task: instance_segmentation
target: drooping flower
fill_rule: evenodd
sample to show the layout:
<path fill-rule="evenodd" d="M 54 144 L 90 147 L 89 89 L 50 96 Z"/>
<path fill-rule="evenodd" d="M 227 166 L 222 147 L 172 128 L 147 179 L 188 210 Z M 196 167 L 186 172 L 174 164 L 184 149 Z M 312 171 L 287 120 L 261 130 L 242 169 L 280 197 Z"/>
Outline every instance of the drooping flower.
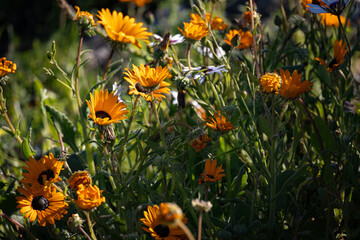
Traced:
<path fill-rule="evenodd" d="M 192 202 L 192 206 L 198 211 L 204 210 L 202 211 L 209 212 L 211 210 L 212 206 L 213 206 L 211 202 L 209 201 L 200 200 L 199 198 L 195 199 L 194 199 L 190 202 Z"/>
<path fill-rule="evenodd" d="M 184 30 L 183 30 L 178 27 L 178 28 L 185 37 L 190 40 L 199 40 L 209 34 L 209 30 L 206 24 L 198 24 L 191 22 L 189 23 L 183 22 L 184 26 Z"/>
<path fill-rule="evenodd" d="M 203 55 L 204 54 L 208 56 L 210 58 L 214 58 L 214 54 L 212 53 L 211 49 L 207 47 L 203 47 L 199 46 L 200 47 L 196 47 L 196 49 L 199 53 Z M 221 58 L 226 55 L 226 52 L 219 46 L 220 47 L 216 48 L 215 52 L 216 58 L 220 59 Z"/>
<path fill-rule="evenodd" d="M 129 94 L 141 95 L 146 101 L 152 101 L 151 93 L 154 97 L 154 98 L 160 101 L 166 96 L 162 94 L 169 94 L 170 90 L 167 86 L 171 85 L 163 80 L 173 77 L 167 68 L 163 68 L 159 66 L 155 68 L 151 68 L 149 65 L 145 66 L 141 63 L 140 67 L 133 65 L 133 69 L 125 69 L 124 75 L 126 75 L 125 80 L 130 83 L 130 89 Z"/>
<path fill-rule="evenodd" d="M 348 43 L 345 43 L 343 44 L 342 40 L 338 41 L 337 39 L 334 44 L 334 56 L 332 60 L 328 63 L 326 63 L 323 59 L 316 57 L 315 60 L 319 61 L 321 65 L 327 66 L 328 72 L 332 72 L 335 69 L 345 61 L 345 54 L 350 50 L 346 48 L 347 44 Z"/>
<path fill-rule="evenodd" d="M 101 203 L 105 202 L 105 197 L 101 195 L 103 191 L 104 190 L 99 190 L 99 189 L 95 184 L 94 186 L 90 185 L 87 187 L 82 186 L 84 185 L 79 185 L 79 188 L 77 192 L 77 200 L 74 200 L 78 207 L 85 210 L 91 210 L 94 208 L 98 207 L 102 204 Z"/>
<path fill-rule="evenodd" d="M 104 27 L 108 35 L 113 41 L 125 43 L 131 43 L 135 45 L 140 48 L 141 48 L 140 44 L 139 44 L 138 40 L 142 40 L 149 43 L 148 38 L 153 34 L 147 31 L 147 27 L 143 27 L 143 23 L 135 23 L 135 19 L 128 16 L 124 16 L 121 12 L 112 11 L 112 15 L 109 9 L 102 9 L 97 16 L 99 17 L 100 21 L 97 23 L 101 23 Z"/>
<path fill-rule="evenodd" d="M 90 102 L 86 100 L 86 102 L 90 110 L 89 118 L 93 120 L 95 124 L 104 125 L 108 125 L 113 123 L 117 123 L 128 117 L 124 116 L 130 111 L 126 110 L 127 105 L 122 102 L 118 102 L 118 98 L 114 94 L 112 91 L 109 95 L 107 88 L 104 93 L 102 89 L 99 91 L 95 89 L 94 97 L 90 92 Z"/>
<path fill-rule="evenodd" d="M 318 13 L 316 14 L 323 13 L 331 13 L 335 15 L 340 15 L 345 8 L 346 8 L 347 4 L 351 2 L 352 1 L 346 0 L 319 0 L 317 1 L 312 1 L 312 3 L 309 3 L 306 5 L 308 10 L 313 13 Z"/>
<path fill-rule="evenodd" d="M 227 24 L 224 22 L 222 18 L 216 16 L 211 20 L 210 24 L 210 28 L 213 30 L 224 30 L 227 28 Z M 191 20 L 190 22 L 197 24 L 203 24 L 207 25 L 210 20 L 211 15 L 210 13 L 206 13 L 206 21 L 204 21 L 200 15 L 193 13 L 191 13 L 190 18 L 191 16 Z"/>
<path fill-rule="evenodd" d="M 17 65 L 11 61 L 7 60 L 6 61 L 6 57 L 2 57 L 0 60 L 0 78 L 4 77 L 5 76 L 10 73 L 15 73 L 15 72 L 17 69 Z"/>
<path fill-rule="evenodd" d="M 35 187 L 41 187 L 48 186 L 52 183 L 61 181 L 62 180 L 59 175 L 65 161 L 59 161 L 54 157 L 52 153 L 49 153 L 49 156 L 45 155 L 38 161 L 31 157 L 25 162 L 27 166 L 23 168 L 28 171 L 22 174 L 24 178 L 20 181 L 23 183 L 27 183 Z"/>
<path fill-rule="evenodd" d="M 175 34 L 177 35 L 170 35 L 169 38 L 169 45 L 175 45 L 181 43 L 185 40 L 184 37 L 179 34 Z M 154 39 L 155 37 L 156 42 L 162 42 L 163 40 L 164 39 L 160 36 L 156 34 L 153 34 Z M 153 42 L 148 45 L 151 47 L 155 45 L 156 44 Z"/>
<path fill-rule="evenodd" d="M 225 176 L 224 171 L 222 168 L 222 163 L 221 165 L 217 167 L 217 161 L 215 158 L 212 162 L 210 159 L 207 159 L 205 165 L 205 173 L 201 173 L 201 176 L 198 181 L 200 185 L 206 182 L 208 182 L 209 183 L 219 181 Z"/>
<path fill-rule="evenodd" d="M 76 191 L 82 186 L 79 185 L 81 185 L 86 188 L 87 187 L 92 184 L 92 181 L 90 173 L 87 171 L 76 171 L 78 172 L 74 172 L 68 180 L 69 181 L 67 181 L 70 188 Z"/>
<path fill-rule="evenodd" d="M 262 87 L 263 92 L 268 93 L 273 93 L 278 94 L 279 89 L 281 86 L 281 78 L 278 74 L 274 73 L 267 73 L 260 78 L 260 83 Z"/>
<path fill-rule="evenodd" d="M 94 18 L 94 16 L 88 12 L 86 11 L 80 11 L 80 8 L 77 6 L 75 6 L 75 8 L 77 11 L 75 18 L 75 20 L 86 21 L 88 21 L 91 25 L 95 26 L 96 24 Z"/>
<path fill-rule="evenodd" d="M 197 102 L 194 100 L 193 99 L 192 104 L 194 107 L 196 114 L 197 112 L 198 117 L 202 119 L 204 121 L 206 121 L 207 117 L 205 109 Z"/>
<path fill-rule="evenodd" d="M 159 206 L 156 205 L 152 206 L 148 206 L 147 211 L 144 211 L 144 218 L 139 219 L 147 226 L 142 228 L 157 240 L 177 240 L 184 239 L 185 234 L 181 228 L 176 225 L 169 224 L 163 220 L 163 216 L 160 211 Z M 187 217 L 182 217 L 181 221 L 185 224 L 187 223 Z M 162 205 L 163 203 L 159 205 L 161 206 L 163 213 L 167 206 Z"/>
<path fill-rule="evenodd" d="M 323 14 L 318 14 L 320 15 L 322 24 L 326 26 L 333 27 L 339 27 L 340 25 L 338 18 L 336 15 L 329 13 L 321 13 Z M 344 16 L 340 15 L 340 20 L 342 25 L 345 25 L 346 21 L 346 18 Z M 350 25 L 350 22 L 348 22 L 348 25 Z"/>
<path fill-rule="evenodd" d="M 280 89 L 279 93 L 282 97 L 290 99 L 294 99 L 296 98 L 303 93 L 304 93 L 311 90 L 312 88 L 312 83 L 308 80 L 301 82 L 301 74 L 300 74 L 295 70 L 291 76 L 290 72 L 288 70 L 284 70 L 280 68 L 280 72 L 282 81 L 282 85 Z"/>
<path fill-rule="evenodd" d="M 253 38 L 253 36 L 251 32 L 249 31 L 244 32 L 242 29 L 237 30 L 235 29 L 231 29 L 233 30 L 229 30 L 229 31 L 226 35 L 227 39 L 223 39 L 224 42 L 233 47 L 240 49 L 246 49 L 250 48 L 250 44 L 252 44 Z M 238 34 L 239 34 L 241 39 L 240 42 L 240 44 L 236 46 L 233 46 L 232 42 L 230 41 Z"/>
<path fill-rule="evenodd" d="M 220 133 L 222 133 L 222 134 L 232 130 L 236 128 L 231 124 L 231 122 L 226 120 L 226 117 L 221 115 L 220 111 L 218 109 L 218 112 L 214 114 L 214 117 L 207 117 L 206 121 L 208 122 L 205 125 L 211 128 L 216 130 Z"/>
<path fill-rule="evenodd" d="M 210 137 L 206 134 L 201 134 L 201 135 L 194 139 L 190 141 L 190 146 L 195 149 L 196 152 L 198 152 L 204 149 L 206 146 L 208 142 L 212 141 L 212 138 Z"/>
<path fill-rule="evenodd" d="M 121 2 L 131 2 L 135 3 L 137 7 L 142 7 L 146 5 L 147 4 L 151 3 L 153 1 L 151 0 L 118 0 Z"/>
<path fill-rule="evenodd" d="M 68 208 L 68 204 L 64 200 L 65 196 L 60 192 L 56 192 L 56 188 L 52 187 L 47 188 L 32 186 L 26 184 L 26 188 L 18 187 L 17 191 L 25 196 L 17 196 L 16 199 L 18 204 L 16 208 L 20 208 L 20 213 L 25 213 L 24 217 L 29 219 L 30 223 L 31 222 L 35 221 L 37 217 L 39 225 L 44 226 L 48 223 L 53 225 L 55 224 L 54 219 L 59 220 L 67 213 L 66 208 Z"/>

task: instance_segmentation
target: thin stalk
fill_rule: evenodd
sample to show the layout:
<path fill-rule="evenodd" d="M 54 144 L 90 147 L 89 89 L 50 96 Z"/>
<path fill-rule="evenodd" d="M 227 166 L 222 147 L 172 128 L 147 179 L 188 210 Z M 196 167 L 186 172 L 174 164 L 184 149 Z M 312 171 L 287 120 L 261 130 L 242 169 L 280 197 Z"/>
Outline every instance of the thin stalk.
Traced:
<path fill-rule="evenodd" d="M 103 142 L 102 145 L 104 154 L 105 154 L 106 163 L 107 163 L 109 169 L 113 170 L 108 172 L 113 173 L 117 170 L 115 170 L 115 166 L 112 167 L 111 161 L 109 157 L 109 155 L 110 155 L 106 145 L 106 141 L 104 137 L 103 129 L 101 129 L 100 132 L 100 136 Z M 116 189 L 116 185 L 114 180 L 112 176 L 113 175 L 109 175 L 109 180 L 111 185 L 114 190 Z"/>
<path fill-rule="evenodd" d="M 202 230 L 202 225 L 203 213 L 203 209 L 201 209 L 199 213 L 198 232 L 198 238 L 196 239 L 201 240 Z"/>
<path fill-rule="evenodd" d="M 195 240 L 194 236 L 193 235 L 189 229 L 181 220 L 177 220 L 176 222 L 178 226 L 182 229 L 188 238 L 190 240 Z"/>
<path fill-rule="evenodd" d="M 89 211 L 85 211 L 85 213 L 89 229 L 91 237 L 92 240 L 97 240 L 95 233 L 93 229 L 93 227 L 90 216 L 90 212 Z"/>
<path fill-rule="evenodd" d="M 256 38 L 255 26 L 254 21 L 254 11 L 253 0 L 248 1 L 250 2 L 251 18 L 251 29 L 253 34 L 252 38 L 253 42 L 253 46 L 254 50 L 253 59 L 256 71 L 257 78 L 259 79 L 260 77 L 260 72 L 258 60 L 257 55 Z"/>
<path fill-rule="evenodd" d="M 112 49 L 110 53 L 106 64 L 105 67 L 103 75 L 103 78 L 101 79 L 106 80 L 108 74 L 108 70 L 112 60 L 113 55 L 115 51 L 115 47 L 112 47 Z"/>
<path fill-rule="evenodd" d="M 79 43 L 77 56 L 76 61 L 76 69 L 75 86 L 75 90 L 76 98 L 79 110 L 79 114 L 81 110 L 81 104 L 82 106 L 81 99 L 79 89 L 79 69 L 81 53 L 83 42 L 84 34 L 84 30 L 82 29 L 80 34 L 80 38 Z"/>
<path fill-rule="evenodd" d="M 340 16 L 341 15 L 337 15 L 338 20 L 346 42 L 349 50 L 348 59 L 349 57 L 349 65 L 348 63 L 349 69 L 349 76 L 351 73 L 351 49 L 350 44 L 347 37 L 345 29 L 341 21 Z"/>
<path fill-rule="evenodd" d="M 191 69 L 191 43 L 189 43 L 187 49 L 187 60 L 189 71 L 190 73 Z M 196 86 L 195 80 L 192 78 L 191 78 L 193 85 Z"/>
<path fill-rule="evenodd" d="M 89 240 L 91 240 L 91 238 L 79 224 L 78 228 L 83 235 Z"/>
<path fill-rule="evenodd" d="M 35 240 L 39 239 L 37 238 L 26 228 L 20 223 L 14 219 L 8 216 L 5 213 L 4 214 L 0 208 L 0 216 L 4 218 L 15 225 L 16 227 L 16 229 L 19 233 L 19 229 L 20 229 L 26 232 L 30 238 Z M 21 235 L 20 233 L 19 235 Z"/>

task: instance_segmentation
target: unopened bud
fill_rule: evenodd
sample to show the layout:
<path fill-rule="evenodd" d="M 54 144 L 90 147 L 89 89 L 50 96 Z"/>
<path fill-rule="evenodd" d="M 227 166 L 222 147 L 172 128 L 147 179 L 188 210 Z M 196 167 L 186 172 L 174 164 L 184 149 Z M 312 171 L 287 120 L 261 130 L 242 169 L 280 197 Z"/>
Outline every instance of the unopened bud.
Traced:
<path fill-rule="evenodd" d="M 241 41 L 241 36 L 240 34 L 236 34 L 231 40 L 231 45 L 232 47 L 236 47 L 240 45 Z"/>

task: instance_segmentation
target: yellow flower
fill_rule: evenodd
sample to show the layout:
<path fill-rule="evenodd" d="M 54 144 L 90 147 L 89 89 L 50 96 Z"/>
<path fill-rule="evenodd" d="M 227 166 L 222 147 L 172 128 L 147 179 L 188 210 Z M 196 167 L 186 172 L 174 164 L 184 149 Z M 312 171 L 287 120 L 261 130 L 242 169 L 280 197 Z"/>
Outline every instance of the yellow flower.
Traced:
<path fill-rule="evenodd" d="M 169 94 L 170 90 L 167 86 L 171 85 L 163 80 L 167 78 L 171 78 L 172 76 L 168 69 L 160 66 L 153 68 L 141 64 L 139 68 L 133 64 L 133 69 L 124 69 L 126 70 L 124 79 L 130 83 L 130 89 L 129 94 L 141 95 L 146 101 L 152 101 L 151 93 L 153 94 L 154 98 L 160 101 L 166 97 L 162 94 Z"/>
<path fill-rule="evenodd" d="M 11 61 L 5 59 L 7 58 L 3 57 L 0 60 L 0 78 L 5 76 L 10 73 L 16 73 L 14 72 L 18 69 L 17 68 L 16 64 Z"/>
<path fill-rule="evenodd" d="M 118 0 L 121 2 L 133 2 L 135 3 L 137 7 L 141 7 L 146 5 L 147 4 L 151 3 L 153 1 L 151 0 Z"/>
<path fill-rule="evenodd" d="M 345 56 L 349 49 L 346 49 L 347 43 L 342 44 L 342 40 L 338 41 L 337 39 L 334 44 L 334 58 L 328 63 L 326 63 L 323 59 L 316 57 L 315 60 L 319 61 L 321 65 L 325 65 L 327 67 L 328 71 L 328 72 L 332 72 L 335 69 L 345 61 Z"/>
<path fill-rule="evenodd" d="M 144 230 L 149 233 L 157 240 L 169 240 L 186 239 L 184 237 L 185 233 L 176 225 L 168 224 L 163 220 L 163 216 L 160 211 L 159 206 L 155 205 L 153 206 L 148 206 L 147 211 L 144 211 L 144 218 L 139 219 L 148 227 L 143 227 Z M 159 205 L 162 209 L 162 213 L 166 213 L 168 206 L 162 203 Z M 187 218 L 182 216 L 181 220 L 185 225 L 187 222 Z"/>
<path fill-rule="evenodd" d="M 218 168 L 217 165 L 217 161 L 215 158 L 212 162 L 210 159 L 207 159 L 205 165 L 205 173 L 201 173 L 201 176 L 198 181 L 200 185 L 206 182 L 210 182 L 208 183 L 219 181 L 225 176 L 224 171 L 222 168 L 222 163 Z"/>
<path fill-rule="evenodd" d="M 29 221 L 32 222 L 37 218 L 40 225 L 45 226 L 47 222 L 53 225 L 55 224 L 54 219 L 59 220 L 67 213 L 66 208 L 68 208 L 68 204 L 64 200 L 65 196 L 60 192 L 56 192 L 56 188 L 52 187 L 47 188 L 31 186 L 27 185 L 26 188 L 18 187 L 17 191 L 26 197 L 20 196 L 16 197 L 17 203 L 18 203 L 17 208 L 20 208 L 20 212 L 25 214 L 24 218 L 29 218 Z"/>
<path fill-rule="evenodd" d="M 339 27 L 340 24 L 339 23 L 338 17 L 336 15 L 329 13 L 322 13 L 318 15 L 320 15 L 322 24 L 331 27 Z M 341 15 L 340 16 L 340 20 L 342 25 L 345 25 L 346 19 L 346 18 Z M 348 22 L 348 25 L 350 25 L 350 22 Z"/>
<path fill-rule="evenodd" d="M 126 110 L 127 105 L 122 102 L 118 102 L 118 98 L 112 91 L 109 95 L 107 88 L 105 91 L 106 92 L 95 90 L 94 97 L 90 92 L 90 102 L 86 100 L 86 102 L 90 110 L 90 114 L 88 117 L 92 118 L 95 124 L 104 125 L 121 122 L 119 121 L 128 117 L 124 116 L 130 111 Z"/>
<path fill-rule="evenodd" d="M 281 78 L 278 74 L 274 73 L 267 73 L 260 78 L 260 83 L 262 87 L 263 92 L 268 93 L 272 93 L 278 94 L 278 91 L 281 86 Z"/>
<path fill-rule="evenodd" d="M 229 30 L 229 31 L 226 35 L 227 39 L 223 39 L 223 41 L 231 46 L 232 46 L 232 45 L 231 41 L 235 35 L 239 34 L 241 39 L 239 46 L 233 46 L 239 49 L 248 49 L 252 43 L 253 39 L 253 36 L 251 32 L 249 31 L 243 32 L 243 30 L 239 29 L 240 30 L 232 29 L 234 30 Z"/>
<path fill-rule="evenodd" d="M 68 183 L 69 187 L 76 191 L 82 186 L 79 185 L 81 185 L 86 188 L 87 187 L 92 184 L 92 180 L 89 172 L 87 171 L 78 171 L 74 173 L 73 173 L 69 179 L 68 178 Z"/>
<path fill-rule="evenodd" d="M 225 133 L 231 130 L 235 129 L 235 128 L 231 123 L 230 121 L 226 121 L 226 119 L 225 117 L 221 115 L 220 111 L 218 111 L 216 115 L 216 112 L 214 118 L 213 117 L 209 117 L 205 120 L 209 123 L 204 124 L 207 126 L 220 132 L 221 133 Z"/>
<path fill-rule="evenodd" d="M 101 205 L 101 203 L 105 202 L 105 197 L 101 196 L 103 190 L 100 191 L 98 187 L 96 185 L 92 186 L 84 187 L 83 185 L 79 185 L 79 190 L 75 193 L 77 193 L 77 200 L 74 200 L 78 207 L 85 210 L 91 210 Z"/>
<path fill-rule="evenodd" d="M 279 92 L 282 97 L 286 98 L 293 99 L 297 98 L 301 94 L 311 90 L 312 83 L 308 80 L 301 82 L 301 74 L 300 74 L 295 70 L 291 76 L 288 70 L 284 71 L 284 70 L 280 68 L 280 72 L 282 80 L 282 85 Z"/>
<path fill-rule="evenodd" d="M 135 19 L 128 16 L 123 17 L 125 16 L 120 12 L 113 11 L 112 15 L 109 9 L 103 9 L 100 11 L 98 11 L 99 15 L 97 15 L 101 21 L 97 21 L 103 25 L 109 37 L 114 41 L 126 43 L 131 43 L 135 45 L 140 48 L 141 48 L 140 44 L 139 44 L 138 40 L 142 40 L 148 43 L 149 36 L 152 36 L 152 33 L 148 32 L 146 27 L 142 27 L 144 23 L 135 23 Z"/>
<path fill-rule="evenodd" d="M 185 37 L 191 40 L 199 40 L 209 34 L 209 30 L 205 23 L 201 24 L 195 23 L 192 22 L 188 23 L 183 22 L 184 26 L 184 31 L 178 27 L 178 28 Z"/>
<path fill-rule="evenodd" d="M 32 185 L 30 186 L 41 187 L 48 186 L 54 182 L 58 182 L 62 180 L 59 175 L 65 161 L 59 161 L 54 157 L 52 153 L 49 153 L 49 156 L 45 155 L 39 161 L 35 161 L 31 156 L 29 160 L 25 162 L 27 166 L 23 168 L 27 170 L 27 172 L 22 174 L 24 178 L 20 181 L 23 183 L 27 183 Z"/>
<path fill-rule="evenodd" d="M 192 147 L 198 152 L 204 149 L 206 146 L 208 142 L 212 141 L 212 138 L 210 137 L 206 134 L 202 134 L 197 138 L 193 139 L 190 143 L 191 148 Z"/>
<path fill-rule="evenodd" d="M 93 15 L 86 11 L 80 11 L 80 8 L 77 6 L 75 6 L 75 8 L 77 11 L 75 18 L 75 20 L 78 20 L 82 18 L 86 19 L 94 26 L 97 24 L 95 23 Z"/>
<path fill-rule="evenodd" d="M 210 25 L 211 29 L 216 30 L 224 30 L 227 28 L 227 24 L 219 17 L 215 16 L 211 21 Z M 206 13 L 206 22 L 202 19 L 200 15 L 193 13 L 191 13 L 191 20 L 190 22 L 197 24 L 203 24 L 207 25 L 207 24 L 210 20 L 211 15 L 210 13 Z"/>

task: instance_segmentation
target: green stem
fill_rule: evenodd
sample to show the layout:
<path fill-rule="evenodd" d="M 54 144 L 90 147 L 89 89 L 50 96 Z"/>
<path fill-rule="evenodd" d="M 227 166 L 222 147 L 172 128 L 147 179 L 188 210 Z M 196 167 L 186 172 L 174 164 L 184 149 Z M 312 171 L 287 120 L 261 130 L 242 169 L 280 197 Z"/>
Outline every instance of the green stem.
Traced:
<path fill-rule="evenodd" d="M 101 79 L 106 80 L 108 74 L 108 70 L 110 66 L 112 59 L 112 57 L 115 51 L 115 47 L 112 47 L 112 49 L 109 56 L 106 64 L 105 67 L 103 75 L 103 78 Z"/>
<path fill-rule="evenodd" d="M 85 213 L 89 229 L 92 240 L 97 240 L 95 233 L 93 229 L 93 227 L 90 216 L 90 212 L 89 211 L 85 211 Z"/>
<path fill-rule="evenodd" d="M 82 29 L 80 34 L 80 38 L 79 43 L 77 56 L 76 61 L 76 70 L 75 86 L 75 90 L 76 98 L 79 110 L 79 113 L 81 110 L 81 104 L 82 106 L 81 99 L 79 89 L 79 67 L 80 63 L 81 51 L 83 43 L 84 34 L 84 30 Z"/>
<path fill-rule="evenodd" d="M 99 129 L 100 133 L 100 136 L 103 142 L 102 144 L 103 150 L 103 151 L 105 155 L 106 162 L 108 166 L 108 171 L 113 174 L 117 174 L 114 172 L 117 171 L 113 168 L 112 167 L 111 161 L 109 156 L 110 156 L 109 152 L 106 145 L 106 142 L 103 131 L 105 130 L 103 129 Z M 109 180 L 111 185 L 114 190 L 116 189 L 116 185 L 112 175 L 110 173 L 109 178 Z M 109 170 L 110 168 L 110 172 Z"/>

